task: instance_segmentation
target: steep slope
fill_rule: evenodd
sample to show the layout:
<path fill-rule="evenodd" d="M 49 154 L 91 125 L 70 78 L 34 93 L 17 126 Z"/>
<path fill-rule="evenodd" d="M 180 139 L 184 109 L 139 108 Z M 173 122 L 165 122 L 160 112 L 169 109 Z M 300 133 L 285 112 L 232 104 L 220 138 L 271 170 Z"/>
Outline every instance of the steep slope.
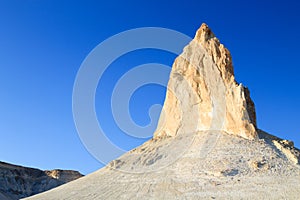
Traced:
<path fill-rule="evenodd" d="M 276 148 L 272 141 L 266 133 L 258 132 L 261 139 L 249 140 L 239 137 L 234 137 L 223 132 L 215 131 L 207 131 L 187 134 L 181 137 L 161 139 L 153 139 L 119 158 L 106 167 L 85 177 L 49 191 L 39 194 L 28 199 L 34 200 L 77 199 L 200 199 L 209 199 L 213 198 L 222 199 L 298 199 L 300 188 L 300 171 L 299 166 L 290 161 L 287 156 Z M 182 154 L 180 147 L 186 144 L 190 144 L 188 149 Z M 172 160 L 177 154 L 181 154 L 177 160 Z M 189 139 L 193 138 L 192 144 Z"/>
<path fill-rule="evenodd" d="M 275 137 L 258 129 L 256 123 L 255 108 L 248 89 L 235 81 L 230 53 L 217 39 L 207 25 L 203 24 L 197 32 L 195 37 L 175 61 L 170 76 L 166 98 L 159 123 L 153 138 L 137 148 L 125 154 L 100 170 L 80 179 L 29 198 L 33 200 L 66 199 L 176 199 L 283 199 L 298 199 L 300 190 L 300 168 L 299 163 L 300 153 L 298 149 L 294 147 L 292 142 Z"/>
<path fill-rule="evenodd" d="M 37 169 L 24 167 L 10 164 L 2 162 L 0 162 L 0 199 L 5 200 L 18 199 L 30 196 L 53 188 L 79 178 L 83 176 L 79 172 L 70 170 L 50 170 L 44 171 Z"/>

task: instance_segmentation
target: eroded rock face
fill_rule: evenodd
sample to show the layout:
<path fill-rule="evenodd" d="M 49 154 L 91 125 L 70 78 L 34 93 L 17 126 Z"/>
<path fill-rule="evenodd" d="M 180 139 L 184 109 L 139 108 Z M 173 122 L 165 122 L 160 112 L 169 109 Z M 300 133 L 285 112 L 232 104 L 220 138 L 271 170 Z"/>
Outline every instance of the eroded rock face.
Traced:
<path fill-rule="evenodd" d="M 166 97 L 162 113 L 160 118 L 158 127 L 154 135 L 154 138 L 183 134 L 187 132 L 192 132 L 210 130 L 218 130 L 227 132 L 227 133 L 249 139 L 257 138 L 255 106 L 251 99 L 249 90 L 235 81 L 231 55 L 229 51 L 219 41 L 206 24 L 202 24 L 195 37 L 184 49 L 182 54 L 176 58 L 171 71 Z"/>
<path fill-rule="evenodd" d="M 50 170 L 44 171 L 37 169 L 29 168 L 8 164 L 9 163 L 0 162 L 0 199 L 3 200 L 19 199 L 43 192 L 63 184 L 79 178 L 83 176 L 79 172 L 71 170 Z"/>

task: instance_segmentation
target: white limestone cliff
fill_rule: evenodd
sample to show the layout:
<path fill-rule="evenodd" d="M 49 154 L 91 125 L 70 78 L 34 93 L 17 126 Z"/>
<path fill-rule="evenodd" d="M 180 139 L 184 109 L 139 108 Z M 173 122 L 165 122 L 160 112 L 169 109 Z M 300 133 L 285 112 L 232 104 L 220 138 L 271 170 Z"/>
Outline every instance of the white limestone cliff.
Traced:
<path fill-rule="evenodd" d="M 195 37 L 184 49 L 182 54 L 176 58 L 171 71 L 166 97 L 163 108 L 158 127 L 154 135 L 155 138 L 170 136 L 174 136 L 182 133 L 211 130 L 218 130 L 248 139 L 252 139 L 257 138 L 256 123 L 256 117 L 254 104 L 250 97 L 249 90 L 235 81 L 231 56 L 229 51 L 219 41 L 206 24 L 202 24 L 197 32 Z"/>

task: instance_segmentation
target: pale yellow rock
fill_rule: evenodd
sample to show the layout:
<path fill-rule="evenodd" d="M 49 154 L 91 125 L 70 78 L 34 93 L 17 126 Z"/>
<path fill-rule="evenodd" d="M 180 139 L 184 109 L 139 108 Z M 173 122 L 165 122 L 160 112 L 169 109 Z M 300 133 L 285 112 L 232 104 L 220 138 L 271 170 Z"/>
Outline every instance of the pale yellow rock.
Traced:
<path fill-rule="evenodd" d="M 250 97 L 249 90 L 235 81 L 231 56 L 229 51 L 219 41 L 206 24 L 202 24 L 195 37 L 184 49 L 183 53 L 177 57 L 173 65 L 169 80 L 167 93 L 158 127 L 154 135 L 155 138 L 170 136 L 191 132 L 211 130 L 217 130 L 226 132 L 233 135 L 240 136 L 247 139 L 252 139 L 257 138 L 255 106 Z"/>

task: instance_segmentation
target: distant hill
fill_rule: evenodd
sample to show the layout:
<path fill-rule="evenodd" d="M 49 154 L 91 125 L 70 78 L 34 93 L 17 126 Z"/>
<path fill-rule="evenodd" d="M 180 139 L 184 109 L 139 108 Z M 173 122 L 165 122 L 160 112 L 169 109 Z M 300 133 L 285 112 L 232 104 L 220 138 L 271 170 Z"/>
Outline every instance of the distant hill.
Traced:
<path fill-rule="evenodd" d="M 30 196 L 53 188 L 63 184 L 79 178 L 83 176 L 83 175 L 76 171 L 70 170 L 57 170 L 59 169 L 51 170 L 46 170 L 44 171 L 37 169 L 20 166 L 15 165 L 3 162 L 0 162 L 0 200 L 13 200 L 22 198 Z"/>

